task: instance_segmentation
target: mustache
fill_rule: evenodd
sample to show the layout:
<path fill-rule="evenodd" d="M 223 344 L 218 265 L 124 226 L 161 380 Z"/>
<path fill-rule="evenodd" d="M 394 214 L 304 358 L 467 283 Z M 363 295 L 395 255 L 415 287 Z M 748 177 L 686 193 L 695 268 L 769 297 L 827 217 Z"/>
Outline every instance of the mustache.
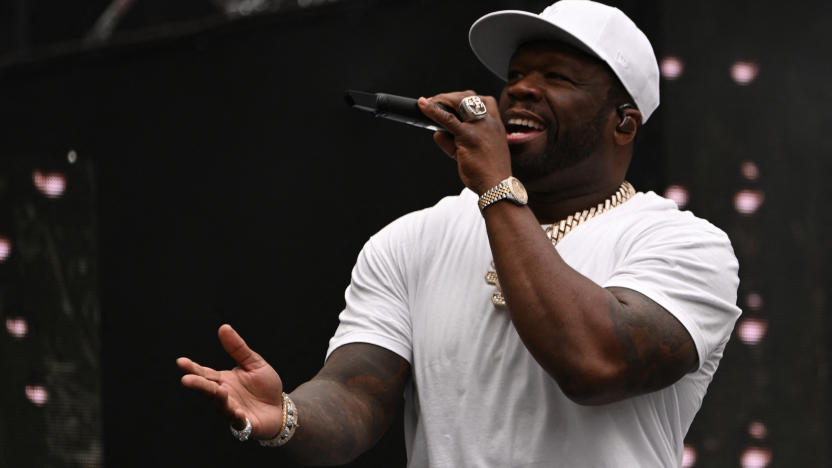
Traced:
<path fill-rule="evenodd" d="M 505 110 L 514 109 L 520 109 L 524 110 L 533 111 L 534 109 L 534 104 L 527 102 L 520 102 L 515 99 L 510 98 L 507 100 L 508 104 Z"/>

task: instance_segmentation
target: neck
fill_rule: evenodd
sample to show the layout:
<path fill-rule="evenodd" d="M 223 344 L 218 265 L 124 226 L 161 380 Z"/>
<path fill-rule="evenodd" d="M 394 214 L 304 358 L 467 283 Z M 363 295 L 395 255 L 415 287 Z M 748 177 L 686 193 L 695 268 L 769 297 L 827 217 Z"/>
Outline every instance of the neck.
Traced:
<path fill-rule="evenodd" d="M 601 181 L 593 185 L 582 185 L 566 186 L 556 191 L 540 191 L 528 190 L 529 200 L 528 205 L 537 218 L 540 224 L 550 224 L 555 223 L 575 213 L 602 203 L 616 192 L 624 179 L 613 181 Z"/>

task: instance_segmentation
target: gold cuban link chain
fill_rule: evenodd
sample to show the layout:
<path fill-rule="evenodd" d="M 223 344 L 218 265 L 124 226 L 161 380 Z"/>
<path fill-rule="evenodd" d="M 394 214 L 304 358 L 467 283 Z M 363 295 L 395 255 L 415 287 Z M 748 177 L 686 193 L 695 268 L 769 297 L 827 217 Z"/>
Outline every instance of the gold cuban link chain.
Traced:
<path fill-rule="evenodd" d="M 604 201 L 593 207 L 577 212 L 558 222 L 546 228 L 546 234 L 554 247 L 565 236 L 573 229 L 583 222 L 605 212 L 622 204 L 634 196 L 636 192 L 633 186 L 629 182 L 624 181 L 615 193 Z M 487 283 L 496 287 L 497 291 L 492 294 L 492 302 L 495 306 L 504 307 L 506 303 L 500 287 L 499 280 L 493 260 L 491 261 L 491 270 L 488 271 L 485 277 Z"/>

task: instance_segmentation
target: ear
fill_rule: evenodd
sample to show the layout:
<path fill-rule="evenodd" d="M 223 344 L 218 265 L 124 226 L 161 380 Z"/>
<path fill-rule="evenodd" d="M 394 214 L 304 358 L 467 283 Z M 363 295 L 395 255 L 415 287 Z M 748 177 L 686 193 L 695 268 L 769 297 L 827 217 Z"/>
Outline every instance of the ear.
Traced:
<path fill-rule="evenodd" d="M 619 122 L 616 126 L 614 135 L 615 141 L 618 145 L 626 145 L 631 143 L 634 139 L 642 120 L 642 116 L 641 112 L 630 104 L 625 104 L 617 108 L 619 118 Z"/>

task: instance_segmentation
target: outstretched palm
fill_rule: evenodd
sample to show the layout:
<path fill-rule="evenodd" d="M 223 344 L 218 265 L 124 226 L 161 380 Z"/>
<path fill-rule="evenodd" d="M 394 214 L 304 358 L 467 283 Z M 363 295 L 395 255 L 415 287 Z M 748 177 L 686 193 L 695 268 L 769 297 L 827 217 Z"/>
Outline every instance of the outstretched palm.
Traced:
<path fill-rule="evenodd" d="M 226 351 L 239 365 L 231 370 L 218 371 L 211 368 L 202 366 L 185 357 L 177 358 L 177 365 L 187 374 L 182 377 L 182 384 L 186 387 L 200 392 L 217 401 L 219 407 L 235 427 L 241 429 L 245 424 L 246 417 L 251 422 L 255 438 L 266 439 L 275 436 L 281 428 L 283 418 L 282 409 L 282 383 L 278 374 L 261 356 L 250 349 L 242 338 L 228 325 L 222 325 L 218 332 L 219 340 Z"/>

